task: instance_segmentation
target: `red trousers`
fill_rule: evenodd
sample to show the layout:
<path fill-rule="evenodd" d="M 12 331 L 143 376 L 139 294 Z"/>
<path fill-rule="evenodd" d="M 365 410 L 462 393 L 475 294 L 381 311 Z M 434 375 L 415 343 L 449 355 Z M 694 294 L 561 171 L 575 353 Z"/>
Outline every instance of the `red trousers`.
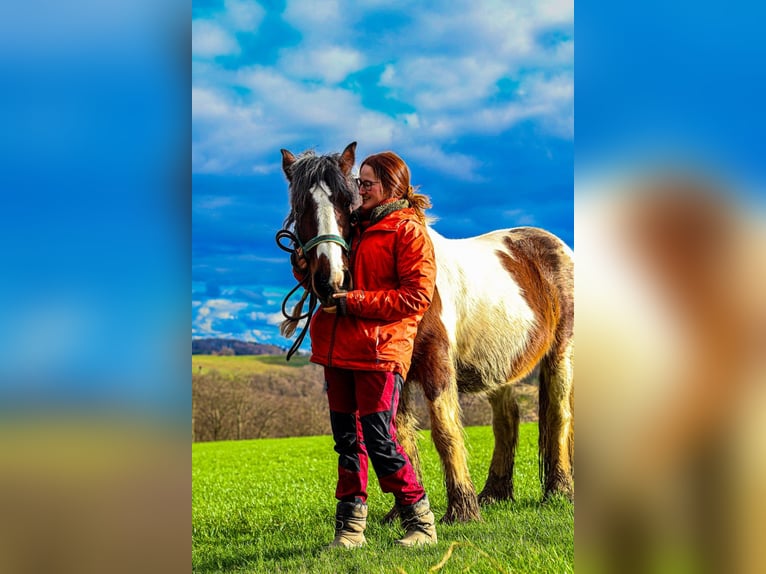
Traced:
<path fill-rule="evenodd" d="M 395 418 L 403 379 L 398 373 L 379 371 L 357 371 L 326 367 L 325 376 L 335 450 L 339 454 L 338 479 L 335 497 L 341 501 L 367 501 L 368 457 L 372 463 L 382 491 L 393 493 L 398 504 L 404 506 L 415 504 L 426 494 L 417 478 L 410 461 L 396 438 Z"/>

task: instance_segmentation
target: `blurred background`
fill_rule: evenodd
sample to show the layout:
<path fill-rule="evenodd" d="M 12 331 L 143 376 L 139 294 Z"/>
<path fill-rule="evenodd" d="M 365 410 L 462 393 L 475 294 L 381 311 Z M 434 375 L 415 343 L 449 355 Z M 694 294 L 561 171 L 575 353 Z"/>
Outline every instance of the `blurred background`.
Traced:
<path fill-rule="evenodd" d="M 766 88 L 763 44 L 755 41 L 760 9 L 749 2 L 726 5 L 648 2 L 624 8 L 588 1 L 577 4 L 575 214 L 578 461 L 575 544 L 577 572 L 760 572 L 766 567 L 766 557 L 758 532 L 763 531 L 766 478 L 766 410 L 766 324 L 764 230 L 766 169 L 763 136 L 766 120 L 761 110 Z"/>
<path fill-rule="evenodd" d="M 0 572 L 188 571 L 190 563 L 190 432 L 189 351 L 190 129 L 189 74 L 191 10 L 187 2 L 34 0 L 21 3 L 4 3 L 0 17 L 0 195 L 0 453 Z"/>

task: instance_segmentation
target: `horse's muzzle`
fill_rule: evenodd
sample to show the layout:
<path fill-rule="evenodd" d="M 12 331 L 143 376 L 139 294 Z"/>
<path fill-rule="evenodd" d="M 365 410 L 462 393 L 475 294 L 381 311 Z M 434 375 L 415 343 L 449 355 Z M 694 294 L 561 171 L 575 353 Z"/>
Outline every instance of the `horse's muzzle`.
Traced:
<path fill-rule="evenodd" d="M 313 281 L 313 287 L 315 292 L 323 306 L 328 307 L 335 307 L 338 314 L 346 315 L 346 302 L 345 298 L 334 298 L 332 295 L 350 290 L 352 281 L 349 271 L 344 271 L 343 283 L 339 285 L 332 284 L 327 276 L 319 274 L 314 276 Z"/>

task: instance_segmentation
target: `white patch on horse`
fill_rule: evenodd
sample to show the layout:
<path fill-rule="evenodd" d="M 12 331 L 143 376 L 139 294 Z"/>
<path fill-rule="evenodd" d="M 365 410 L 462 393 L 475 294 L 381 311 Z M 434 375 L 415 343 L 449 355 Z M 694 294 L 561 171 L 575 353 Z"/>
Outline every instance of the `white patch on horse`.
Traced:
<path fill-rule="evenodd" d="M 320 181 L 317 185 L 313 186 L 310 191 L 316 205 L 318 235 L 329 235 L 342 236 L 337 223 L 334 206 L 331 202 L 331 191 L 324 181 Z M 330 281 L 332 285 L 339 286 L 344 282 L 344 272 L 342 256 L 342 248 L 339 244 L 332 242 L 323 242 L 316 246 L 317 257 L 324 255 L 330 263 Z"/>
<path fill-rule="evenodd" d="M 437 287 L 443 303 L 441 318 L 450 339 L 450 346 L 462 363 L 475 365 L 487 381 L 502 384 L 511 376 L 509 359 L 523 355 L 537 321 L 535 314 L 528 304 L 520 287 L 500 263 L 496 251 L 508 252 L 504 242 L 505 230 L 467 239 L 448 239 L 429 228 L 438 266 L 437 275 Z"/>

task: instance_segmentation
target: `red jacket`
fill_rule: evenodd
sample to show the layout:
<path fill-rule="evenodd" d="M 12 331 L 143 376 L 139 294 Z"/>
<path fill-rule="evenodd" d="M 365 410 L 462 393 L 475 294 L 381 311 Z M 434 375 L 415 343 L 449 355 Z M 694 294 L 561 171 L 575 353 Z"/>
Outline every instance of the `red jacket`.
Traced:
<path fill-rule="evenodd" d="M 389 213 L 365 229 L 361 225 L 356 227 L 351 243 L 351 268 L 355 290 L 348 292 L 346 316 L 324 312 L 320 307 L 311 320 L 312 361 L 321 365 L 359 370 L 397 371 L 406 377 L 411 361 L 414 341 L 419 323 L 431 302 L 435 285 L 436 269 L 433 247 L 425 226 L 419 222 L 413 208 L 404 208 Z"/>

